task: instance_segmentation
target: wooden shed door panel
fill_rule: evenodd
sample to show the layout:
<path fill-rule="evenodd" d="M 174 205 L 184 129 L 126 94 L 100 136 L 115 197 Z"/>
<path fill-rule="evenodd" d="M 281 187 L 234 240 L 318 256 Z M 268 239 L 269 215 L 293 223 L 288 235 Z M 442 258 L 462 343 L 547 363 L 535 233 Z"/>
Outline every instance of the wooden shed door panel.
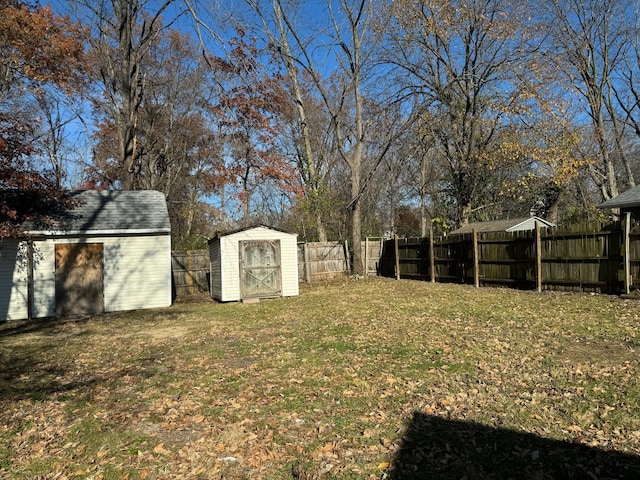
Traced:
<path fill-rule="evenodd" d="M 103 263 L 103 244 L 61 244 L 55 245 L 55 295 L 56 299 L 55 310 L 57 316 L 77 314 L 90 314 L 104 312 Z"/>
<path fill-rule="evenodd" d="M 281 295 L 280 240 L 273 240 L 271 241 L 240 241 L 240 286 L 242 298 L 277 296 Z"/>

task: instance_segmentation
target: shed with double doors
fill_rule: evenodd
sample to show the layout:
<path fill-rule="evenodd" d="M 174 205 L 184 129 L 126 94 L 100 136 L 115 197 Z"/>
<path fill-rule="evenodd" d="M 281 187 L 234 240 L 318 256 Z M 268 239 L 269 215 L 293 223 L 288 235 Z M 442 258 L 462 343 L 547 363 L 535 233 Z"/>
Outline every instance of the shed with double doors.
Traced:
<path fill-rule="evenodd" d="M 16 239 L 4 239 L 0 246 L 0 320 L 36 318 L 108 312 L 170 306 L 172 302 L 171 269 L 171 231 L 165 196 L 159 191 L 77 191 L 70 194 L 78 202 L 74 208 L 64 212 L 52 225 L 46 228 L 25 225 L 28 236 Z"/>
<path fill-rule="evenodd" d="M 263 225 L 258 225 L 216 236 L 208 242 L 210 259 L 210 286 L 212 298 L 222 302 L 243 301 L 254 299 L 297 296 L 299 292 L 298 283 L 297 235 L 285 232 Z"/>

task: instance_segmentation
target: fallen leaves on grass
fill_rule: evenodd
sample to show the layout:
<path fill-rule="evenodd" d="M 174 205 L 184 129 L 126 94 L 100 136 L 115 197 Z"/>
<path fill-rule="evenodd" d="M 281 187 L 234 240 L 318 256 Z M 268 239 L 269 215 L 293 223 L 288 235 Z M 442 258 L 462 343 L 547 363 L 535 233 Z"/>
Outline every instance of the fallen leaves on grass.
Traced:
<path fill-rule="evenodd" d="M 465 438 L 476 438 L 475 448 L 484 452 L 486 438 L 535 439 L 640 455 L 640 414 L 635 407 L 640 399 L 637 304 L 595 296 L 537 295 L 526 292 L 376 279 L 345 284 L 304 285 L 300 297 L 251 305 L 186 303 L 164 310 L 105 315 L 74 326 L 49 326 L 45 335 L 32 328 L 25 334 L 0 335 L 0 474 L 21 478 L 76 477 L 143 478 L 379 478 L 382 471 L 394 478 L 411 467 L 427 464 L 434 469 L 455 468 L 456 478 L 479 476 L 489 465 L 481 462 L 469 471 L 456 463 L 467 456 Z M 548 444 L 524 443 L 498 451 L 507 459 L 538 463 L 548 458 Z M 445 441 L 435 441 L 412 427 L 437 426 Z M 404 456 L 411 441 L 423 446 Z"/>

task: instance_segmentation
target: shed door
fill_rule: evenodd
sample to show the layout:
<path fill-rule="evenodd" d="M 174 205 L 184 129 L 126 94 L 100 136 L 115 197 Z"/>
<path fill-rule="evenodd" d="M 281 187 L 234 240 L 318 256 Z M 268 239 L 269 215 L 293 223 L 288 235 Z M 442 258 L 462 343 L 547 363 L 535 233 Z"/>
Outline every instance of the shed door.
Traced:
<path fill-rule="evenodd" d="M 273 240 L 271 241 L 241 241 L 239 251 L 240 259 L 240 289 L 242 298 L 281 296 L 280 240 Z"/>
<path fill-rule="evenodd" d="M 103 264 L 103 244 L 61 244 L 55 245 L 55 295 L 56 299 L 55 310 L 57 316 L 100 313 L 104 311 Z"/>

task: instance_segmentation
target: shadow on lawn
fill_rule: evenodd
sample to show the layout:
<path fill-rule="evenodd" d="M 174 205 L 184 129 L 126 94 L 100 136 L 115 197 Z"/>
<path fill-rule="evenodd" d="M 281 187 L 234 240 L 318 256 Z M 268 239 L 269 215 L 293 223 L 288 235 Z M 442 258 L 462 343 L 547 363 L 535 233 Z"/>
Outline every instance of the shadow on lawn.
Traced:
<path fill-rule="evenodd" d="M 70 316 L 62 318 L 52 317 L 28 320 L 22 320 L 0 321 L 0 340 L 4 337 L 14 337 L 20 335 L 34 334 L 51 335 L 58 335 L 71 325 L 80 325 L 85 323 L 95 315 L 78 315 L 76 316 Z"/>
<path fill-rule="evenodd" d="M 66 392 L 94 385 L 101 381 L 89 373 L 73 372 L 73 357 L 57 361 L 50 360 L 47 354 L 52 345 L 63 342 L 68 338 L 80 336 L 84 334 L 78 325 L 86 322 L 89 316 L 64 319 L 51 318 L 25 321 L 12 321 L 0 324 L 0 401 L 17 401 L 23 399 L 42 400 L 53 394 Z M 20 344 L 9 346 L 2 343 L 4 338 L 19 339 Z M 41 342 L 29 335 L 37 335 L 48 340 Z"/>
<path fill-rule="evenodd" d="M 388 477 L 393 480 L 450 479 L 531 479 L 535 480 L 558 479 L 592 479 L 596 480 L 615 479 L 640 479 L 640 458 L 617 452 L 611 452 L 576 444 L 542 438 L 536 435 L 483 426 L 475 423 L 448 420 L 416 412 L 413 417 L 393 462 Z"/>

